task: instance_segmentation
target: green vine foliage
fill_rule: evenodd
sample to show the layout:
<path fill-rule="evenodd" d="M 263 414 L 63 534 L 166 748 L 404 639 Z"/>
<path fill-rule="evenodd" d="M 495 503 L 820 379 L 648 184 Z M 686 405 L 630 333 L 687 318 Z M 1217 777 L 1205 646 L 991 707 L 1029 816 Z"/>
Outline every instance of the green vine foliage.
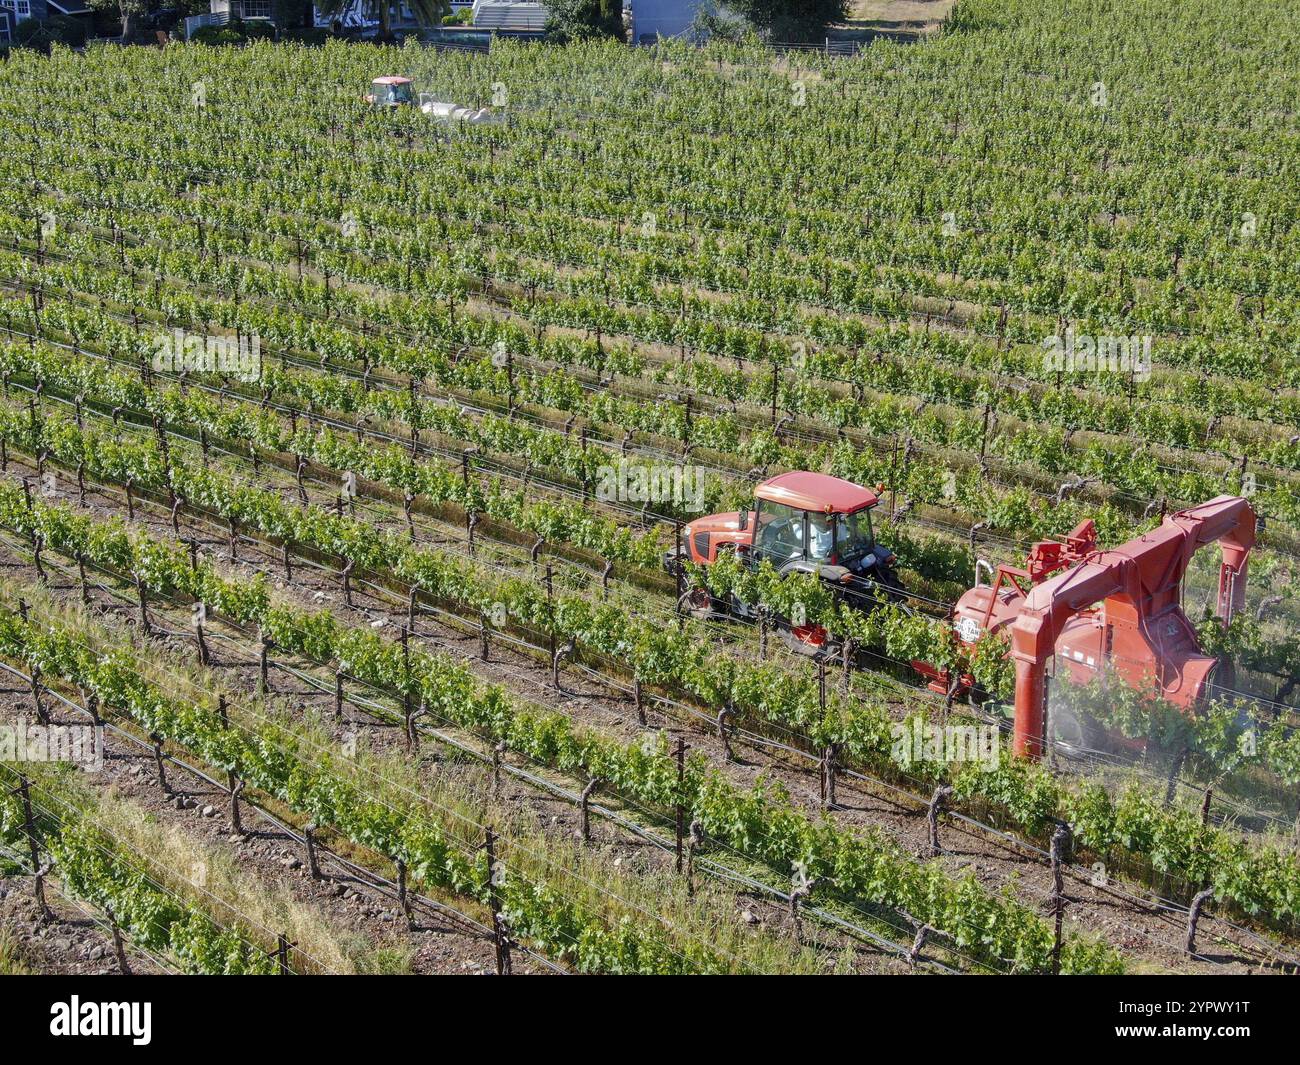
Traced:
<path fill-rule="evenodd" d="M 918 864 L 878 832 L 854 832 L 808 818 L 776 784 L 747 792 L 706 768 L 702 757 L 693 757 L 681 782 L 662 733 L 651 742 L 619 743 L 594 732 L 576 730 L 567 718 L 516 704 L 501 687 L 482 685 L 466 668 L 440 656 L 417 652 L 404 655 L 398 645 L 364 629 L 351 629 L 327 612 L 311 614 L 273 605 L 263 582 L 225 582 L 207 562 L 193 568 L 184 552 L 147 540 L 136 540 L 118 523 L 103 524 L 59 506 L 36 503 L 31 511 L 13 486 L 0 486 L 0 522 L 18 521 L 23 532 L 40 534 L 51 549 L 98 563 L 112 559 L 158 594 L 181 593 L 208 603 L 238 622 L 257 624 L 278 647 L 320 660 L 346 663 L 349 674 L 416 700 L 438 715 L 539 762 L 585 778 L 597 777 L 638 802 L 670 813 L 680 802 L 714 840 L 784 872 L 800 865 L 832 884 L 832 894 L 920 914 L 968 952 L 994 963 L 1034 970 L 1046 964 L 1052 940 L 1041 920 L 1009 898 L 993 898 L 967 880 L 953 881 L 936 866 Z M 1107 972 L 1119 963 L 1089 942 L 1066 944 L 1071 966 L 1100 964 Z M 996 923 L 988 920 L 989 905 L 1002 915 Z"/>
<path fill-rule="evenodd" d="M 111 838 L 91 824 L 74 816 L 58 818 L 45 814 L 34 818 L 40 845 L 50 858 L 66 892 L 114 918 L 138 947 L 175 958 L 187 973 L 218 975 L 268 975 L 280 972 L 277 964 L 268 953 L 251 946 L 240 926 L 222 927 L 198 907 L 156 887 L 143 871 L 134 867 Z M 27 845 L 24 812 L 20 801 L 8 786 L 0 792 L 0 839 L 13 850 Z M 2 775 L 13 779 L 17 775 L 6 766 Z"/>
<path fill-rule="evenodd" d="M 416 800 L 403 806 L 373 798 L 328 757 L 317 760 L 296 748 L 293 734 L 277 724 L 241 729 L 225 729 L 217 709 L 173 698 L 143 679 L 130 657 L 119 652 L 101 655 L 56 625 L 36 626 L 7 611 L 0 613 L 0 654 L 40 667 L 45 676 L 58 677 L 97 695 L 105 708 L 121 711 L 142 727 L 184 747 L 210 765 L 234 772 L 249 784 L 359 844 L 406 863 L 415 882 L 487 903 L 489 890 L 486 855 L 466 848 Z M 499 886 L 510 927 L 546 952 L 568 959 L 581 971 L 615 973 L 680 973 L 725 971 L 728 963 L 697 943 L 672 943 L 654 918 L 636 919 L 629 915 L 612 925 L 547 883 L 508 874 Z M 144 901 L 142 917 L 146 930 L 159 921 Z M 205 955 L 213 948 L 196 943 L 191 948 Z"/>
<path fill-rule="evenodd" d="M 900 768 L 892 757 L 895 722 L 886 705 L 831 695 L 823 712 L 811 668 L 794 673 L 770 662 L 754 666 L 712 653 L 690 624 L 679 631 L 638 620 L 609 605 L 574 596 L 547 597 L 530 579 L 491 577 L 463 559 L 411 547 L 402 537 L 375 537 L 369 526 L 311 507 L 303 509 L 285 502 L 275 493 L 243 485 L 213 471 L 187 467 L 173 458 L 165 471 L 155 448 L 112 440 L 51 417 L 34 428 L 23 414 L 0 407 L 0 435 L 33 451 L 45 448 L 73 466 L 83 460 L 95 475 L 121 480 L 135 472 L 137 483 L 170 484 L 184 497 L 281 539 L 356 560 L 367 567 L 389 568 L 433 597 L 455 601 L 488 617 L 502 603 L 510 618 L 575 640 L 626 661 L 644 683 L 684 688 L 710 705 L 725 705 L 802 732 L 821 747 L 837 744 L 843 755 L 865 765 L 893 772 Z M 1040 767 L 1030 769 L 1004 756 L 993 771 L 959 772 L 961 796 L 986 798 L 1004 808 L 1028 833 L 1041 834 L 1052 814 L 1069 821 L 1075 790 Z M 1297 894 L 1287 884 L 1300 876 L 1294 857 L 1278 860 L 1271 848 L 1251 846 L 1224 830 L 1217 830 L 1242 862 L 1261 874 L 1227 878 L 1239 894 L 1223 895 L 1249 912 L 1268 914 L 1279 920 L 1294 920 Z M 25 502 L 7 485 L 9 521 L 25 521 Z M 1184 869 L 1158 867 L 1160 871 L 1182 876 Z M 949 770 L 941 765 L 928 775 L 945 775 Z"/>

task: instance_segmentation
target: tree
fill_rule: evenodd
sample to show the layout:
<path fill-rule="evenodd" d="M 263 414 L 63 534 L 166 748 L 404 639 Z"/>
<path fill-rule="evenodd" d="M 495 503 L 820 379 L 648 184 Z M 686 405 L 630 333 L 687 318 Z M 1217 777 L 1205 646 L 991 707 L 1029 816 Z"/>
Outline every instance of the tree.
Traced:
<path fill-rule="evenodd" d="M 45 27 L 56 42 L 75 48 L 84 46 L 89 35 L 86 24 L 78 19 L 69 16 L 58 14 L 50 14 L 46 20 Z"/>
<path fill-rule="evenodd" d="M 849 5 L 848 0 L 727 0 L 726 7 L 745 18 L 763 36 L 772 41 L 793 41 L 814 40 L 823 36 L 826 29 L 831 24 L 844 21 L 848 17 Z"/>
<path fill-rule="evenodd" d="M 697 11 L 690 29 L 691 39 L 698 43 L 713 40 L 720 40 L 739 43 L 752 39 L 756 43 L 759 39 L 752 24 L 728 10 L 720 10 L 712 3 L 707 0 Z"/>
<path fill-rule="evenodd" d="M 422 27 L 436 26 L 451 9 L 449 0 L 402 0 Z M 399 0 L 363 0 L 363 9 L 367 18 L 377 18 L 380 24 L 377 40 L 384 42 L 394 41 L 392 29 L 392 13 Z M 320 15 L 328 19 L 341 18 L 353 5 L 353 0 L 317 0 L 316 7 Z"/>
<path fill-rule="evenodd" d="M 147 0 L 89 0 L 89 6 L 96 10 L 116 11 L 121 20 L 122 28 L 121 40 L 125 43 L 132 39 L 133 31 L 133 20 L 138 16 L 145 14 L 148 9 Z"/>
<path fill-rule="evenodd" d="M 273 18 L 277 26 L 283 29 L 294 29 L 312 26 L 312 6 L 309 0 L 274 0 L 273 7 Z"/>
<path fill-rule="evenodd" d="M 560 42 L 607 37 L 623 40 L 626 33 L 620 0 L 547 0 L 545 5 L 548 13 L 546 29 L 551 38 Z"/>
<path fill-rule="evenodd" d="M 13 43 L 21 47 L 48 53 L 54 41 L 54 37 L 39 20 L 28 18 L 18 23 L 13 36 Z"/>

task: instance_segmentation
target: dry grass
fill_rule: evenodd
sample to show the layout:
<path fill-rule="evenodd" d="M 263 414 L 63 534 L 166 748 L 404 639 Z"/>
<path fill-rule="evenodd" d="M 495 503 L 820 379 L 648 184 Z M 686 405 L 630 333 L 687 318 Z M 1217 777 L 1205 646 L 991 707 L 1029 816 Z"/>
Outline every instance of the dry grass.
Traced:
<path fill-rule="evenodd" d="M 850 24 L 854 30 L 873 30 L 880 33 L 922 35 L 935 32 L 954 6 L 956 0 L 854 0 L 850 9 Z"/>
<path fill-rule="evenodd" d="M 774 929 L 749 926 L 742 918 L 741 896 L 709 881 L 689 896 L 682 878 L 644 858 L 613 862 L 618 851 L 628 858 L 638 849 L 624 846 L 589 848 L 573 839 L 548 832 L 535 813 L 494 799 L 487 770 L 455 776 L 420 766 L 402 755 L 374 751 L 362 742 L 354 757 L 337 759 L 335 768 L 352 774 L 370 797 L 397 805 L 414 802 L 470 852 L 481 844 L 476 825 L 494 824 L 500 833 L 503 851 L 514 870 L 536 883 L 551 883 L 565 896 L 614 925 L 628 916 L 663 920 L 670 944 L 704 946 L 744 973 L 823 973 L 834 960 Z M 185 872 L 204 862 L 205 888 L 266 929 L 283 930 L 326 969 L 343 972 L 402 972 L 405 954 L 389 944 L 358 953 L 349 936 L 307 905 L 294 902 L 241 869 L 230 854 L 206 848 L 196 851 L 194 841 L 167 827 L 137 805 L 113 796 L 90 796 L 90 815 L 145 856 L 160 872 L 171 869 L 175 887 L 194 900 L 196 887 Z M 74 603 L 59 600 L 37 585 L 0 590 L 0 603 L 24 595 L 36 617 L 51 619 L 100 651 L 127 650 L 144 678 L 175 694 L 211 698 L 226 687 L 214 673 L 147 643 L 134 632 L 108 628 Z M 285 729 L 285 742 L 309 760 L 339 751 L 328 727 L 312 714 L 292 713 L 275 698 L 264 704 L 232 692 L 231 719 L 255 728 L 272 720 Z M 344 840 L 331 840 L 331 846 L 368 865 L 364 852 L 351 853 Z M 214 903 L 208 909 L 225 924 L 231 919 Z"/>
<path fill-rule="evenodd" d="M 112 794 L 101 797 L 89 816 L 149 866 L 152 875 L 204 909 L 222 924 L 240 924 L 247 937 L 273 948 L 275 933 L 282 931 L 298 945 L 300 954 L 312 960 L 311 968 L 330 973 L 350 974 L 370 968 L 370 948 L 352 931 L 311 904 L 296 900 L 281 884 L 269 883 L 243 867 L 233 852 L 197 843 L 191 835 L 164 823 L 139 804 Z"/>
<path fill-rule="evenodd" d="M 8 924 L 0 924 L 0 976 L 34 975 L 35 971 L 28 963 L 22 949 L 21 942 Z"/>

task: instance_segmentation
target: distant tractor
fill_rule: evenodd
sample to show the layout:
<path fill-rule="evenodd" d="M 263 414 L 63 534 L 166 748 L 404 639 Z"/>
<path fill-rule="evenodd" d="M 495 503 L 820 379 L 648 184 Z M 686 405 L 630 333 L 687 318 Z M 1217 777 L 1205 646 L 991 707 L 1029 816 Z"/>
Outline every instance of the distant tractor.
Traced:
<path fill-rule="evenodd" d="M 887 601 L 902 601 L 906 596 L 895 569 L 895 555 L 875 542 L 870 512 L 878 505 L 877 493 L 840 478 L 812 472 L 789 472 L 763 482 L 754 489 L 755 509 L 721 513 L 691 521 L 681 529 L 680 543 L 664 557 L 667 571 L 685 580 L 685 561 L 706 566 L 716 562 L 721 552 L 733 552 L 751 567 L 767 560 L 782 576 L 794 573 L 816 573 L 839 597 L 865 611 Z M 839 654 L 840 649 L 826 629 L 801 618 L 779 618 L 777 624 L 786 643 L 798 653 L 823 659 Z M 703 586 L 686 587 L 679 601 L 679 609 L 701 619 L 723 616 L 755 618 L 755 609 L 733 596 L 724 603 Z"/>
<path fill-rule="evenodd" d="M 474 109 L 435 99 L 428 93 L 415 93 L 411 79 L 398 76 L 386 76 L 374 79 L 370 87 L 370 92 L 364 96 L 365 102 L 377 108 L 388 109 L 417 105 L 422 114 L 437 121 L 448 124 L 463 123 L 477 125 L 496 124 L 502 121 L 503 117 L 487 108 Z"/>
<path fill-rule="evenodd" d="M 415 97 L 412 80 L 398 76 L 386 76 L 373 79 L 370 93 L 364 97 L 366 102 L 376 107 L 393 108 L 415 104 Z"/>

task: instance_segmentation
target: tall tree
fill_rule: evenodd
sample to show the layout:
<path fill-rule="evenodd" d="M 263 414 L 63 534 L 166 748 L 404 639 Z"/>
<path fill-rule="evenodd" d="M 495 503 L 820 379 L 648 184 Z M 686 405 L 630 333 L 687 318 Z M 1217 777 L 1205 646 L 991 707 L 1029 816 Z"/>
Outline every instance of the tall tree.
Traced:
<path fill-rule="evenodd" d="M 96 10 L 103 10 L 116 11 L 121 20 L 122 28 L 121 41 L 126 42 L 131 39 L 134 19 L 147 11 L 147 0 L 89 0 L 89 6 Z"/>
<path fill-rule="evenodd" d="M 844 21 L 848 16 L 849 0 L 726 0 L 726 7 L 745 18 L 762 36 L 775 41 L 802 41 L 820 38 L 831 24 Z"/>
<path fill-rule="evenodd" d="M 620 0 L 546 0 L 547 20 L 547 31 L 551 38 L 562 41 L 609 37 L 624 40 L 625 31 Z"/>

